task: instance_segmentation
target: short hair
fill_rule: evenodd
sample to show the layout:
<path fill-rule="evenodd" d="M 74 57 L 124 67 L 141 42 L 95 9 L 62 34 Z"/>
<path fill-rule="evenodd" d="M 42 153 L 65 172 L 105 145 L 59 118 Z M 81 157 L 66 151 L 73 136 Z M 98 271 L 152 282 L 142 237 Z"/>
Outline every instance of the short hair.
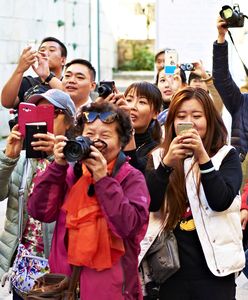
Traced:
<path fill-rule="evenodd" d="M 165 49 L 162 49 L 158 51 L 155 55 L 154 61 L 156 62 L 159 55 L 164 54 L 165 54 Z"/>
<path fill-rule="evenodd" d="M 92 105 L 86 106 L 82 106 L 77 114 L 76 118 L 75 131 L 75 135 L 81 135 L 85 125 L 83 117 L 84 112 L 90 112 L 94 111 L 99 113 L 104 112 L 113 112 L 117 114 L 116 122 L 117 124 L 117 131 L 121 144 L 122 149 L 127 145 L 130 140 L 132 133 L 132 126 L 130 118 L 128 114 L 121 109 L 116 106 L 109 103 L 103 102 L 94 102 L 90 104 Z"/>
<path fill-rule="evenodd" d="M 200 81 L 201 77 L 201 76 L 193 72 L 190 72 L 190 74 L 188 80 L 188 84 L 190 85 L 191 80 L 195 79 L 199 79 Z"/>
<path fill-rule="evenodd" d="M 96 71 L 94 67 L 92 65 L 88 60 L 77 58 L 79 59 L 74 59 L 69 62 L 65 65 L 65 70 L 70 66 L 74 64 L 80 64 L 86 66 L 89 70 L 93 81 L 95 81 L 96 75 Z"/>
<path fill-rule="evenodd" d="M 66 58 L 67 56 L 67 49 L 63 42 L 62 42 L 56 38 L 54 37 L 45 37 L 41 42 L 39 47 L 41 47 L 42 44 L 46 42 L 53 41 L 51 42 L 55 42 L 59 44 L 61 49 L 61 56 Z"/>

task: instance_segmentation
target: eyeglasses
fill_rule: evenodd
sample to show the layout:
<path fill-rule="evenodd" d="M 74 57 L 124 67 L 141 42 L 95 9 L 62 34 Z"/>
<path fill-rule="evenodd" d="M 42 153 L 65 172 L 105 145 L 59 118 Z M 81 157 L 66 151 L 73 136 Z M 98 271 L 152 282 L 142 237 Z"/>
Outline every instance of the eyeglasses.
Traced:
<path fill-rule="evenodd" d="M 59 108 L 55 108 L 54 111 L 54 118 L 57 118 L 59 114 L 65 114 L 65 110 Z"/>
<path fill-rule="evenodd" d="M 95 118 L 99 118 L 103 123 L 107 123 L 108 124 L 114 122 L 117 117 L 117 113 L 111 111 L 105 112 L 98 112 L 92 111 L 90 112 L 84 112 L 83 114 L 83 118 L 85 122 L 90 123 L 94 122 L 97 119 Z"/>

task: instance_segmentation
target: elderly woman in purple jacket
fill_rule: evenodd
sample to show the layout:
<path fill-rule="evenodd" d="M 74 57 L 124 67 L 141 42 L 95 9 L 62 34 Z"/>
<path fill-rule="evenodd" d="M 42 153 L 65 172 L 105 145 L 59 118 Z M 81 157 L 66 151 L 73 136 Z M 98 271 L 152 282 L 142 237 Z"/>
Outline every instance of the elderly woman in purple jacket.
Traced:
<path fill-rule="evenodd" d="M 140 251 L 139 243 L 144 237 L 148 220 L 149 195 L 143 175 L 129 164 L 122 150 L 129 141 L 132 131 L 130 120 L 126 113 L 110 104 L 93 104 L 89 107 L 82 108 L 77 117 L 76 129 L 84 139 L 75 143 L 68 142 L 64 136 L 57 136 L 54 151 L 55 160 L 41 177 L 37 178 L 35 187 L 29 199 L 29 213 L 34 217 L 44 222 L 51 222 L 56 221 L 56 225 L 49 260 L 51 272 L 72 275 L 72 265 L 81 266 L 80 283 L 80 299 L 88 300 L 97 299 L 105 300 L 114 299 L 143 299 L 138 276 L 138 255 Z M 70 165 L 67 161 L 76 161 Z M 92 254 L 92 248 L 96 252 Z"/>

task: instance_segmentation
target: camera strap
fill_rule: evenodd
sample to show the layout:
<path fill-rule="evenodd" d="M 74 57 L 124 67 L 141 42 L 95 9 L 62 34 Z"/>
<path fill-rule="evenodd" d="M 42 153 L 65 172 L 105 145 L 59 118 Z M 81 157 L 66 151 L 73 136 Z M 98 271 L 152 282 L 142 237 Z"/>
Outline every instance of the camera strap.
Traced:
<path fill-rule="evenodd" d="M 248 69 L 242 59 L 235 44 L 231 33 L 229 29 L 228 32 L 228 33 L 231 40 L 238 55 L 243 66 L 247 77 L 248 77 Z"/>

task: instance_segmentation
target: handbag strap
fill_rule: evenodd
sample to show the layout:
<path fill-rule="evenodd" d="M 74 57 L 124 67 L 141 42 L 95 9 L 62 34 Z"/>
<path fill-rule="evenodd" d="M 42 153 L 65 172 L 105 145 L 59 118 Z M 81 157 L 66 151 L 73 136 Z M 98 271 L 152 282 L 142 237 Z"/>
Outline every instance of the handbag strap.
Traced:
<path fill-rule="evenodd" d="M 80 275 L 82 268 L 81 266 L 77 266 L 73 265 L 73 269 L 70 282 L 69 287 L 69 292 L 73 292 L 75 291 L 77 287 L 77 283 L 79 282 Z"/>
<path fill-rule="evenodd" d="M 26 185 L 27 180 L 29 171 L 31 167 L 30 163 L 28 159 L 26 159 L 24 163 L 23 169 L 22 180 L 19 189 L 18 194 L 19 198 L 18 200 L 19 204 L 18 209 L 18 237 L 19 243 L 21 243 L 22 235 L 23 220 L 24 202 L 24 196 Z"/>

